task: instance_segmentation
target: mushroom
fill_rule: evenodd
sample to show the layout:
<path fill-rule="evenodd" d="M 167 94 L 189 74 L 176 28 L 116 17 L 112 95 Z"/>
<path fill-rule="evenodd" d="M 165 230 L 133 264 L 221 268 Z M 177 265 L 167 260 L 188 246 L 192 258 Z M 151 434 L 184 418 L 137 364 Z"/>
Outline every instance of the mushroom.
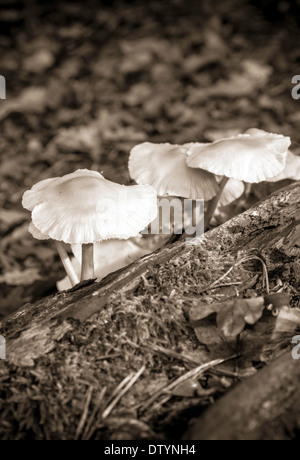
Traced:
<path fill-rule="evenodd" d="M 296 155 L 294 154 L 290 151 L 288 151 L 287 156 L 286 165 L 283 171 L 276 176 L 267 180 L 269 182 L 276 182 L 287 179 L 298 181 L 296 180 L 300 180 L 300 155 Z"/>
<path fill-rule="evenodd" d="M 34 185 L 31 190 L 26 191 L 23 196 L 23 207 L 32 211 L 32 224 L 29 229 L 34 236 L 40 239 L 51 238 L 59 242 L 82 245 L 82 257 L 81 280 L 94 278 L 94 263 L 93 259 L 94 243 L 110 239 L 128 239 L 135 236 L 157 217 L 157 198 L 155 190 L 150 185 L 125 186 L 108 181 L 99 172 L 82 169 L 61 177 L 43 180 Z"/>
<path fill-rule="evenodd" d="M 137 237 L 126 240 L 117 240 L 113 239 L 94 244 L 94 270 L 95 278 L 99 281 L 109 274 L 129 265 L 138 259 L 153 252 L 158 247 L 150 247 L 139 245 L 138 242 L 145 239 L 139 234 Z M 76 273 L 80 275 L 82 258 L 81 245 L 75 244 L 71 246 L 74 256 L 71 260 L 72 264 Z M 72 286 L 67 275 L 64 279 L 57 282 L 57 287 L 59 291 L 68 289 Z"/>
<path fill-rule="evenodd" d="M 246 182 L 253 183 L 261 182 L 273 177 L 278 174 L 284 169 L 286 161 L 287 151 L 290 145 L 290 138 L 282 135 L 268 133 L 264 131 L 255 129 L 250 129 L 246 133 L 231 137 L 218 140 L 209 144 L 197 144 L 193 145 L 188 149 L 187 162 L 188 166 L 192 168 L 200 168 L 223 177 L 220 182 L 220 189 L 216 196 L 210 201 L 205 218 L 205 228 L 206 230 L 217 206 L 223 191 L 230 178 Z"/>
<path fill-rule="evenodd" d="M 210 200 L 215 196 L 219 188 L 214 176 L 208 172 L 200 169 L 196 170 L 188 167 L 186 163 L 186 156 L 188 148 L 194 144 L 172 145 L 167 143 L 157 144 L 146 142 L 134 147 L 131 151 L 128 164 L 130 176 L 139 184 L 149 184 L 154 187 L 159 196 L 175 196 L 195 200 L 199 199 Z"/>
<path fill-rule="evenodd" d="M 157 144 L 146 142 L 136 146 L 131 150 L 128 167 L 131 178 L 135 180 L 138 184 L 149 184 L 154 187 L 159 196 L 165 196 L 186 198 L 193 200 L 192 208 L 195 215 L 196 207 L 196 200 L 204 199 L 205 201 L 210 200 L 218 193 L 219 187 L 215 176 L 209 172 L 199 169 L 193 169 L 188 167 L 186 161 L 187 150 L 193 145 L 198 145 L 202 146 L 202 144 L 194 144 L 172 145 L 168 143 Z M 193 216 L 194 221 L 195 223 L 195 216 Z"/>
<path fill-rule="evenodd" d="M 244 182 L 234 179 L 229 179 L 229 180 L 225 186 L 222 194 L 219 201 L 219 205 L 222 206 L 227 206 L 235 201 L 240 198 L 243 194 L 245 190 L 245 187 Z M 221 183 L 222 177 L 218 176 L 217 180 Z"/>

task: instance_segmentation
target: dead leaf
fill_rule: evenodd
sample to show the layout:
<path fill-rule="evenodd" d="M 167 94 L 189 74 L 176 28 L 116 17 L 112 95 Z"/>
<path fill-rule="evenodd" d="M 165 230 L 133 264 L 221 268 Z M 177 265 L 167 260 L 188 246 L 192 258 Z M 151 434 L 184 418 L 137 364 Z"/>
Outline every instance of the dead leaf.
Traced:
<path fill-rule="evenodd" d="M 39 87 L 29 87 L 21 92 L 19 96 L 14 99 L 6 100 L 0 108 L 0 119 L 4 118 L 13 112 L 18 112 L 22 113 L 24 112 L 29 113 L 33 112 L 34 113 L 39 114 L 43 113 L 47 105 L 48 101 L 48 94 L 47 89 Z"/>
<path fill-rule="evenodd" d="M 282 307 L 286 307 L 290 305 L 291 297 L 289 294 L 285 293 L 277 293 L 273 294 L 269 294 L 265 296 L 265 305 L 272 305 L 273 308 L 277 309 L 281 309 Z"/>
<path fill-rule="evenodd" d="M 264 303 L 265 301 L 263 297 L 256 297 L 258 298 L 246 299 L 237 298 L 232 301 L 211 304 L 209 305 L 204 303 L 191 307 L 189 314 L 190 320 L 195 330 L 196 334 L 203 338 L 208 339 L 204 336 L 204 332 L 199 328 L 203 326 L 201 321 L 214 313 L 217 316 L 216 321 L 219 331 L 227 338 L 232 338 L 238 336 L 243 330 L 246 324 L 254 325 L 261 317 L 265 307 Z"/>
<path fill-rule="evenodd" d="M 195 326 L 194 325 L 194 329 L 196 336 L 200 343 L 205 344 L 203 345 L 214 346 L 221 345 L 223 341 L 222 336 L 221 338 L 220 332 L 216 325 L 213 324 L 213 322 L 207 320 L 203 320 L 201 325 Z"/>
<path fill-rule="evenodd" d="M 246 306 L 242 299 L 236 299 L 232 302 L 227 302 L 217 316 L 217 325 L 219 329 L 225 337 L 236 337 L 241 333 L 245 326 L 245 320 L 244 318 L 247 312 Z"/>
<path fill-rule="evenodd" d="M 0 283 L 5 283 L 9 285 L 15 285 L 13 286 L 24 285 L 29 285 L 33 283 L 38 280 L 41 280 L 42 278 L 39 273 L 37 269 L 33 268 L 32 268 L 27 269 L 22 271 L 16 270 L 10 272 L 6 272 L 4 275 L 0 276 Z"/>
<path fill-rule="evenodd" d="M 273 332 L 272 339 L 277 339 L 281 336 L 287 333 L 292 333 L 297 330 L 300 324 L 300 311 L 295 308 L 291 308 L 286 306 L 281 308 L 278 315 L 276 319 L 276 324 Z"/>
<path fill-rule="evenodd" d="M 271 75 L 272 71 L 271 67 L 255 61 L 253 60 L 246 60 L 242 62 L 242 70 L 234 72 L 231 74 L 228 80 L 220 80 L 215 84 L 210 87 L 202 89 L 203 88 L 192 89 L 190 96 L 190 100 L 193 100 L 193 103 L 202 101 L 212 97 L 217 97 L 234 98 L 248 96 L 266 85 Z"/>
<path fill-rule="evenodd" d="M 20 223 L 27 220 L 28 217 L 27 214 L 21 211 L 16 210 L 12 209 L 9 210 L 5 209 L 1 209 L 0 212 L 0 230 L 1 232 L 5 232 Z"/>
<path fill-rule="evenodd" d="M 31 73 L 42 73 L 46 71 L 51 67 L 52 67 L 55 61 L 55 58 L 53 54 L 49 49 L 44 48 L 37 51 L 26 58 L 23 65 L 25 70 Z"/>

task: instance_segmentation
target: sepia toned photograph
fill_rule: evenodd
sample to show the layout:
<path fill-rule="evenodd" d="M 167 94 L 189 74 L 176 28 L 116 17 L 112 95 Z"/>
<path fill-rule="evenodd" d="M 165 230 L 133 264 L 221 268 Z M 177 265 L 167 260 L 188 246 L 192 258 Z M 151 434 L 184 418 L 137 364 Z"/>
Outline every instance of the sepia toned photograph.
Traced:
<path fill-rule="evenodd" d="M 300 440 L 300 0 L 59 0 L 0 0 L 0 440 L 100 440 L 99 454 L 141 458 L 167 455 L 201 456 L 203 440 Z"/>

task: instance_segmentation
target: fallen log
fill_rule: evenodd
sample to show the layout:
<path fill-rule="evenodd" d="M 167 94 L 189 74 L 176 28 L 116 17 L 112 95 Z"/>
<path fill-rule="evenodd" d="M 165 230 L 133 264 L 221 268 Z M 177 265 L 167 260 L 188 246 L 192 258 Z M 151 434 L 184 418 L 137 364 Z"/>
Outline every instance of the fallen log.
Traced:
<path fill-rule="evenodd" d="M 193 361 L 203 362 L 204 351 L 197 341 L 184 313 L 183 305 L 186 298 L 206 300 L 205 287 L 225 273 L 229 266 L 235 262 L 240 252 L 255 252 L 265 259 L 271 279 L 275 284 L 278 276 L 299 291 L 300 225 L 299 206 L 300 184 L 296 183 L 277 192 L 264 201 L 189 244 L 181 242 L 166 247 L 109 276 L 100 282 L 86 282 L 72 289 L 24 306 L 0 322 L 0 333 L 7 340 L 6 360 L 0 360 L 1 400 L 0 439 L 150 439 L 170 436 L 165 420 L 171 420 L 161 413 L 162 405 L 142 411 L 143 403 L 161 386 L 177 372 L 191 369 L 187 357 L 193 355 Z M 110 416 L 103 417 L 117 384 L 133 372 L 137 372 L 144 365 L 145 370 L 128 395 L 124 396 Z M 196 408 L 200 404 L 197 398 L 186 404 L 175 403 L 167 409 L 172 412 L 172 420 L 182 419 L 181 413 L 188 407 Z M 298 380 L 298 366 L 292 365 L 290 370 Z M 239 266 L 235 271 L 236 277 L 244 270 Z M 185 430 L 185 426 L 178 426 L 180 436 Z M 226 290 L 225 295 L 231 297 L 236 294 Z M 166 349 L 163 356 L 160 348 Z M 178 365 L 174 371 L 174 361 Z"/>

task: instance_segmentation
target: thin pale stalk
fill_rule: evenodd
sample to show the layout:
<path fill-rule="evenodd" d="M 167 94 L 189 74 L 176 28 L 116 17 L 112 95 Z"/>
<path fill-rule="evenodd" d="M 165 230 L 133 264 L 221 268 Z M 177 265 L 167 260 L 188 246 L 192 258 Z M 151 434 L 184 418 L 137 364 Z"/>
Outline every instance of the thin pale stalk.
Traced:
<path fill-rule="evenodd" d="M 59 255 L 66 272 L 70 280 L 72 286 L 74 286 L 79 283 L 79 280 L 77 275 L 62 242 L 60 241 L 55 241 L 55 244 Z"/>
<path fill-rule="evenodd" d="M 209 201 L 206 213 L 205 212 L 204 227 L 204 232 L 208 229 L 210 222 L 215 212 L 224 189 L 229 179 L 228 177 L 224 176 L 221 181 L 219 185 L 219 190 L 217 194 L 213 199 Z"/>
<path fill-rule="evenodd" d="M 82 244 L 82 260 L 81 277 L 81 281 L 86 280 L 93 279 L 95 278 L 94 271 L 94 246 L 91 242 L 91 244 Z"/>

